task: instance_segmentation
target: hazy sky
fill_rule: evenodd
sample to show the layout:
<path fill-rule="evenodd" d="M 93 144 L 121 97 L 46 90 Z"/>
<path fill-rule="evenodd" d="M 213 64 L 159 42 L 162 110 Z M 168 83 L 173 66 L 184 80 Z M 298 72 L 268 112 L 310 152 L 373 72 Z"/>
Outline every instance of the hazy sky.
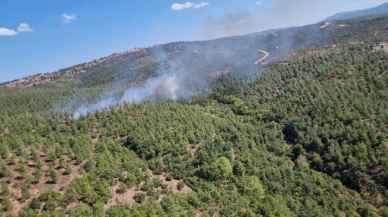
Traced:
<path fill-rule="evenodd" d="M 241 0 L 207 0 L 203 1 L 151 0 L 0 0 L 0 82 L 11 80 L 43 72 L 53 72 L 59 69 L 94 60 L 108 55 L 133 49 L 132 48 L 176 41 L 201 40 L 233 35 L 237 35 L 274 28 L 309 24 L 317 22 L 336 13 L 378 6 L 388 0 Z"/>

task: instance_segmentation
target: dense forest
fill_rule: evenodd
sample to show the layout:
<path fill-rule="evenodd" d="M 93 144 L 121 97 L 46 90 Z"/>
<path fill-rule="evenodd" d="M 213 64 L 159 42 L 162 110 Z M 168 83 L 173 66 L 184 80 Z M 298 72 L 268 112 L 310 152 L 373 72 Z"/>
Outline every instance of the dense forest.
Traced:
<path fill-rule="evenodd" d="M 65 80 L 31 87 L 0 87 L 0 209 L 3 216 L 173 216 L 283 216 L 308 217 L 313 216 L 360 217 L 388 216 L 388 95 L 388 55 L 382 46 L 376 46 L 388 32 L 384 29 L 388 19 L 385 15 L 330 22 L 324 28 L 319 24 L 281 31 L 276 35 L 234 37 L 205 42 L 182 42 L 147 48 L 155 54 L 148 56 L 144 50 L 113 56 L 101 62 L 113 61 L 109 65 L 88 66 L 89 71 L 73 75 L 74 85 Z M 159 70 L 188 70 L 204 78 L 210 85 L 189 99 L 180 99 L 175 102 L 145 99 L 140 102 L 126 102 L 105 108 L 76 119 L 72 117 L 73 108 L 94 103 L 105 97 L 119 97 L 132 82 L 143 82 L 148 78 L 157 76 Z M 276 40 L 284 40 L 285 35 L 296 35 L 291 47 L 275 48 Z M 264 55 L 256 50 L 260 48 L 271 52 L 265 64 L 253 64 Z M 230 69 L 230 73 L 212 74 L 225 68 Z M 255 45 L 255 50 L 247 50 L 251 43 Z M 113 70 L 119 69 L 120 73 L 105 70 L 109 68 Z M 299 38 L 305 35 L 315 36 L 307 38 Z M 119 55 L 122 61 L 115 62 Z"/>

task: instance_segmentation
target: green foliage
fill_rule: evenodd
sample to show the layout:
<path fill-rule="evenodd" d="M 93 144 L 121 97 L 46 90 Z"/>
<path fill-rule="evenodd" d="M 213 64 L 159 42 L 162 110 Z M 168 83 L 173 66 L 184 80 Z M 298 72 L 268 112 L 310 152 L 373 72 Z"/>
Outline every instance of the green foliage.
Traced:
<path fill-rule="evenodd" d="M 120 181 L 118 190 L 121 192 L 125 192 L 128 188 L 128 187 L 125 183 L 121 182 Z"/>
<path fill-rule="evenodd" d="M 72 172 L 72 168 L 70 164 L 68 163 L 66 163 L 65 168 L 65 174 L 70 174 Z"/>
<path fill-rule="evenodd" d="M 1 210 L 6 212 L 8 211 L 12 211 L 13 209 L 13 205 L 11 201 L 8 197 L 4 197 L 6 198 L 3 198 Z"/>
<path fill-rule="evenodd" d="M 3 196 L 7 196 L 11 193 L 10 192 L 9 186 L 7 182 L 2 182 L 1 184 L 2 190 L 1 195 Z"/>
<path fill-rule="evenodd" d="M 43 210 L 52 211 L 59 206 L 59 199 L 61 195 L 61 193 L 53 190 L 46 190 L 42 192 L 41 193 L 39 197 L 39 202 L 44 202 Z"/>
<path fill-rule="evenodd" d="M 52 180 L 52 183 L 57 183 L 58 179 L 58 177 L 56 172 L 54 169 L 50 171 L 50 176 Z"/>
<path fill-rule="evenodd" d="M 134 195 L 134 198 L 136 202 L 141 204 L 142 203 L 145 201 L 146 195 L 143 193 L 138 193 Z"/>
<path fill-rule="evenodd" d="M 370 204 L 363 204 L 365 205 L 361 205 L 358 209 L 358 213 L 359 213 L 361 217 L 372 217 L 376 216 L 374 214 L 373 209 Z"/>
<path fill-rule="evenodd" d="M 177 188 L 179 191 L 183 189 L 185 185 L 184 182 L 180 181 L 179 180 L 177 187 Z"/>
<path fill-rule="evenodd" d="M 62 156 L 59 158 L 59 165 L 62 166 L 66 165 L 66 163 L 67 163 L 65 158 Z"/>
<path fill-rule="evenodd" d="M 56 158 L 56 156 L 54 152 L 50 151 L 48 155 L 48 157 L 51 161 L 55 162 Z"/>
<path fill-rule="evenodd" d="M 9 149 L 8 146 L 4 143 L 0 142 L 0 154 L 2 159 L 6 159 L 8 156 L 10 152 L 9 153 Z"/>
<path fill-rule="evenodd" d="M 383 217 L 388 217 L 388 207 L 383 207 L 380 209 L 381 215 Z"/>
<path fill-rule="evenodd" d="M 27 168 L 25 162 L 21 159 L 20 158 L 18 164 L 18 168 L 17 170 L 20 175 L 23 176 L 27 173 Z"/>
<path fill-rule="evenodd" d="M 26 201 L 31 195 L 27 186 L 22 186 L 21 189 L 22 196 L 21 199 L 22 202 Z"/>
<path fill-rule="evenodd" d="M 40 180 L 40 179 L 43 175 L 43 173 L 40 169 L 36 168 L 34 175 L 35 180 L 38 180 L 36 181 Z"/>
<path fill-rule="evenodd" d="M 101 180 L 97 180 L 97 183 L 96 181 L 94 191 L 97 193 L 98 197 L 97 201 L 99 201 L 103 203 L 106 203 L 112 196 L 109 184 L 107 182 L 105 179 L 99 179 Z"/>
<path fill-rule="evenodd" d="M 231 167 L 230 161 L 229 159 L 225 157 L 221 157 L 218 161 L 218 166 L 221 171 L 222 172 L 227 174 L 231 174 L 233 170 L 232 165 Z"/>
<path fill-rule="evenodd" d="M 212 85 L 209 94 L 199 94 L 190 104 L 183 102 L 145 101 L 112 107 L 74 120 L 68 112 L 45 112 L 57 102 L 60 108 L 73 99 L 75 106 L 90 103 L 100 98 L 101 89 L 51 89 L 39 88 L 13 89 L 3 88 L 0 92 L 0 154 L 2 159 L 0 172 L 4 180 L 15 184 L 10 167 L 25 177 L 20 183 L 24 200 L 30 197 L 27 186 L 31 181 L 31 174 L 38 181 L 47 170 L 54 184 L 60 179 L 73 177 L 72 164 L 77 168 L 76 175 L 64 192 L 44 191 L 22 209 L 20 216 L 34 215 L 43 206 L 42 216 L 195 216 L 198 209 L 205 216 L 212 216 L 217 212 L 223 216 L 344 216 L 374 216 L 377 209 L 382 216 L 386 215 L 386 183 L 388 179 L 387 140 L 388 131 L 387 96 L 387 54 L 382 51 L 372 51 L 370 42 L 379 41 L 386 34 L 385 27 L 373 37 L 365 37 L 365 31 L 346 26 L 339 28 L 336 21 L 325 29 L 319 24 L 279 33 L 278 38 L 272 35 L 260 37 L 248 36 L 239 39 L 227 38 L 209 42 L 177 43 L 159 47 L 174 54 L 165 54 L 166 62 L 150 55 L 150 49 L 141 54 L 126 54 L 118 61 L 121 66 L 114 65 L 116 55 L 105 62 L 113 65 L 110 70 L 105 63 L 96 62 L 81 75 L 74 73 L 74 80 L 82 79 L 74 85 L 109 85 L 111 77 L 104 79 L 110 73 L 131 82 L 154 76 L 158 67 L 169 70 L 168 62 L 179 58 L 189 50 L 191 54 L 181 60 L 196 73 L 210 74 L 213 70 L 226 67 L 216 54 L 212 66 L 197 64 L 196 60 L 190 60 L 193 52 L 199 60 L 207 55 L 191 51 L 207 47 L 217 48 L 227 42 L 239 51 L 229 57 L 241 64 L 230 64 L 231 74 L 219 77 Z M 238 77 L 233 74 L 243 71 L 259 58 L 244 48 L 276 47 L 284 34 L 292 35 L 293 47 L 306 47 L 334 42 L 342 43 L 359 40 L 366 41 L 368 45 L 357 43 L 334 47 L 328 46 L 296 50 L 293 58 L 270 64 L 265 71 Z M 127 191 L 130 187 L 145 192 L 134 195 L 135 204 L 117 203 L 104 212 L 104 207 L 114 194 Z M 386 16 L 353 22 L 354 27 L 372 30 L 387 20 Z M 287 48 L 270 51 L 272 60 L 283 56 Z M 170 185 L 175 184 L 178 190 L 186 189 L 189 193 L 173 193 Z M 4 196 L 8 196 L 7 185 L 2 184 Z M 7 207 L 11 201 L 5 197 L 2 207 Z M 65 79 L 66 75 L 61 71 L 56 79 Z M 118 90 L 112 94 L 119 97 L 122 91 Z M 27 170 L 27 163 L 30 168 L 35 164 L 36 170 Z M 59 157 L 59 168 L 55 168 L 55 161 Z M 166 177 L 167 185 L 158 177 Z M 307 33 L 312 34 L 312 38 L 306 38 Z M 42 151 L 48 157 L 40 156 Z M 69 207 L 72 202 L 78 205 Z"/>
<path fill-rule="evenodd" d="M 8 166 L 3 162 L 0 169 L 0 174 L 5 177 L 12 178 L 13 176 L 13 175 Z"/>
<path fill-rule="evenodd" d="M 79 203 L 78 203 L 75 210 L 75 215 L 73 216 L 80 217 L 94 217 L 92 208 L 88 205 L 81 202 Z"/>
<path fill-rule="evenodd" d="M 171 174 L 168 174 L 166 177 L 166 181 L 171 181 L 173 178 Z"/>
<path fill-rule="evenodd" d="M 40 201 L 39 203 L 39 200 L 35 198 L 34 198 L 29 202 L 28 207 L 33 210 L 39 210 L 41 209 L 41 205 L 42 205 Z"/>
<path fill-rule="evenodd" d="M 247 177 L 243 177 L 242 184 L 242 191 L 244 195 L 248 196 L 248 197 L 253 205 L 254 206 L 261 202 L 260 201 L 264 199 L 265 195 L 265 191 L 263 187 L 259 178 L 255 176 L 245 176 Z"/>

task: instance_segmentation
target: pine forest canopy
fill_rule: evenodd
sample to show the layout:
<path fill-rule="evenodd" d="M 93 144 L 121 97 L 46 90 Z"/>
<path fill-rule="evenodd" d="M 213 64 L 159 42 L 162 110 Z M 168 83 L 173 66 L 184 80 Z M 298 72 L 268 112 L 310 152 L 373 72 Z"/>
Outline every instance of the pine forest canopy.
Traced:
<path fill-rule="evenodd" d="M 203 42 L 180 42 L 140 49 L 112 56 L 48 74 L 3 84 L 0 90 L 0 144 L 1 216 L 225 216 L 359 216 L 363 217 L 388 216 L 388 145 L 388 54 L 380 43 L 387 39 L 387 15 L 376 15 L 366 17 L 317 24 L 283 30 L 270 35 L 232 37 Z M 95 103 L 106 97 L 120 98 L 128 87 L 141 86 L 149 79 L 175 69 L 203 78 L 209 86 L 201 87 L 187 78 L 187 85 L 198 91 L 191 98 L 167 101 L 145 99 L 139 102 L 126 102 L 84 115 L 77 119 L 71 117 L 72 108 Z M 257 49 L 270 53 L 266 59 L 254 64 L 266 55 Z M 183 65 L 175 65 L 178 59 Z"/>

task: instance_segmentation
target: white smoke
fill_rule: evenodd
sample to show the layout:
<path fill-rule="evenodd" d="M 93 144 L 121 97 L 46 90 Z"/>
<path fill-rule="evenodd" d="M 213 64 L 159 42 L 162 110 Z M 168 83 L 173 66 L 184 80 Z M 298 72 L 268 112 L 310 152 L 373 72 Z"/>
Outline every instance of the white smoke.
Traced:
<path fill-rule="evenodd" d="M 93 113 L 97 110 L 101 110 L 105 108 L 109 108 L 109 106 L 116 105 L 120 104 L 124 102 L 139 102 L 144 99 L 153 100 L 169 100 L 173 101 L 177 100 L 179 96 L 178 92 L 182 90 L 179 84 L 178 78 L 175 73 L 168 73 L 155 78 L 151 78 L 147 80 L 146 86 L 142 87 L 136 87 L 125 90 L 123 95 L 119 98 L 114 97 L 104 98 L 100 99 L 99 102 L 89 106 L 82 106 L 77 109 L 74 114 L 74 118 L 78 119 L 80 116 L 85 115 L 89 112 Z"/>

